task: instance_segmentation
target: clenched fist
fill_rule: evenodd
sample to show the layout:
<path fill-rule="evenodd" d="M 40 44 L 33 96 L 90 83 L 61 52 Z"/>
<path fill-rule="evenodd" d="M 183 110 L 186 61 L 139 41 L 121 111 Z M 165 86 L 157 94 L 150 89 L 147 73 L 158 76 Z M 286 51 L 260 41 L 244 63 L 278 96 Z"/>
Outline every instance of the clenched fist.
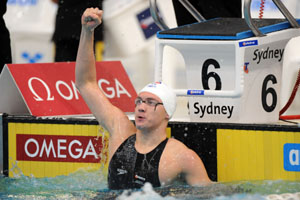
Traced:
<path fill-rule="evenodd" d="M 87 29 L 91 31 L 93 31 L 96 27 L 102 23 L 102 19 L 103 11 L 98 9 L 99 8 L 87 8 L 83 14 L 81 20 L 81 21 L 83 28 Z"/>

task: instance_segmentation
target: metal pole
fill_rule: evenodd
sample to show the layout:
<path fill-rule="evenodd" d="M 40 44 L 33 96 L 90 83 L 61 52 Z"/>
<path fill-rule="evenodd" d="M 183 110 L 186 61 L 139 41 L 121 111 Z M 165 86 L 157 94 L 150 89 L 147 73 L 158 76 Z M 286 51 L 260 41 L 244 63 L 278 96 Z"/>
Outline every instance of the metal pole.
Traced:
<path fill-rule="evenodd" d="M 245 0 L 244 3 L 244 12 L 245 20 L 248 25 L 254 34 L 255 36 L 259 37 L 266 36 L 256 27 L 258 26 L 254 25 L 251 15 L 251 13 L 250 9 L 252 0 Z M 300 28 L 300 26 L 296 20 L 291 14 L 285 6 L 281 1 L 282 0 L 273 0 L 274 4 L 277 6 L 280 11 L 289 22 L 293 28 Z"/>
<path fill-rule="evenodd" d="M 297 21 L 296 20 L 291 14 L 285 6 L 280 0 L 273 0 L 274 3 L 285 17 L 289 22 L 293 28 L 300 28 L 300 27 Z"/>
<path fill-rule="evenodd" d="M 179 1 L 189 12 L 198 22 L 202 22 L 206 20 L 195 8 L 188 0 L 179 0 Z"/>
<path fill-rule="evenodd" d="M 250 9 L 252 0 L 245 0 L 244 3 L 244 14 L 245 20 L 251 30 L 256 37 L 260 37 L 265 36 L 257 27 L 253 22 L 251 15 L 251 13 Z"/>
<path fill-rule="evenodd" d="M 151 15 L 155 22 L 159 27 L 162 30 L 170 29 L 169 28 L 165 23 L 161 17 L 159 15 L 157 4 L 157 0 L 150 0 L 150 11 Z"/>

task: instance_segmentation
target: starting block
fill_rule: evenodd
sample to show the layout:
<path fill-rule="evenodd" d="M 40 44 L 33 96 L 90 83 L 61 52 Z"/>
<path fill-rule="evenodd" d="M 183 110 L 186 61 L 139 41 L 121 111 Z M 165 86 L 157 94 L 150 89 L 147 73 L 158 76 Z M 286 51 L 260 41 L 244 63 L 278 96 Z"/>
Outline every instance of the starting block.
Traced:
<path fill-rule="evenodd" d="M 187 82 L 187 89 L 174 89 L 178 96 L 188 96 L 190 120 L 194 122 L 215 122 L 238 123 L 270 123 L 277 122 L 279 118 L 280 102 L 280 94 L 283 58 L 285 47 L 289 40 L 300 35 L 299 24 L 300 20 L 295 20 L 286 9 L 282 9 L 283 4 L 277 5 L 288 20 L 282 19 L 251 19 L 250 10 L 251 1 L 247 0 L 245 4 L 245 19 L 239 18 L 220 18 L 187 25 L 171 29 L 164 30 L 157 33 L 156 46 L 155 81 L 162 81 L 162 68 L 164 47 L 169 46 L 178 50 L 182 55 L 185 63 Z M 276 4 L 280 1 L 276 0 Z"/>

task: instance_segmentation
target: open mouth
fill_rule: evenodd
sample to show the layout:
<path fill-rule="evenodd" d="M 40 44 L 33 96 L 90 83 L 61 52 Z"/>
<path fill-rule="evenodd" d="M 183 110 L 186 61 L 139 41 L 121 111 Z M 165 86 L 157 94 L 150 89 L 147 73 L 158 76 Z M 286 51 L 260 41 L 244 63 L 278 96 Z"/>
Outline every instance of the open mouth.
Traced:
<path fill-rule="evenodd" d="M 141 115 L 137 115 L 136 118 L 136 119 L 141 120 L 145 119 L 145 117 Z"/>

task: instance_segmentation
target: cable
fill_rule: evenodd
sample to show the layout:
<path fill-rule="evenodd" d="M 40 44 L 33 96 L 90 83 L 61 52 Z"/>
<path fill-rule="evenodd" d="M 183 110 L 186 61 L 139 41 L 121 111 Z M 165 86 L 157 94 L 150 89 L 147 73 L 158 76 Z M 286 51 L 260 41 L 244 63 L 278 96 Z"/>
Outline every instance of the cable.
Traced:
<path fill-rule="evenodd" d="M 264 5 L 266 0 L 261 0 L 260 8 L 259 15 L 259 19 L 262 19 L 263 18 L 264 10 L 265 5 Z"/>
<path fill-rule="evenodd" d="M 297 79 L 295 84 L 291 95 L 288 101 L 284 107 L 280 110 L 279 115 L 280 117 L 284 117 L 281 115 L 289 108 L 292 103 L 294 99 L 300 84 L 300 70 L 299 68 Z M 300 115 L 295 115 L 292 117 L 299 117 L 298 120 L 299 118 L 300 120 Z M 285 117 L 287 117 L 286 115 Z"/>
<path fill-rule="evenodd" d="M 296 122 L 283 119 L 280 119 L 280 120 L 285 122 L 294 124 L 298 125 L 299 123 Z"/>
<path fill-rule="evenodd" d="M 280 116 L 280 120 L 293 120 L 300 119 L 300 115 L 288 115 L 284 116 Z"/>

